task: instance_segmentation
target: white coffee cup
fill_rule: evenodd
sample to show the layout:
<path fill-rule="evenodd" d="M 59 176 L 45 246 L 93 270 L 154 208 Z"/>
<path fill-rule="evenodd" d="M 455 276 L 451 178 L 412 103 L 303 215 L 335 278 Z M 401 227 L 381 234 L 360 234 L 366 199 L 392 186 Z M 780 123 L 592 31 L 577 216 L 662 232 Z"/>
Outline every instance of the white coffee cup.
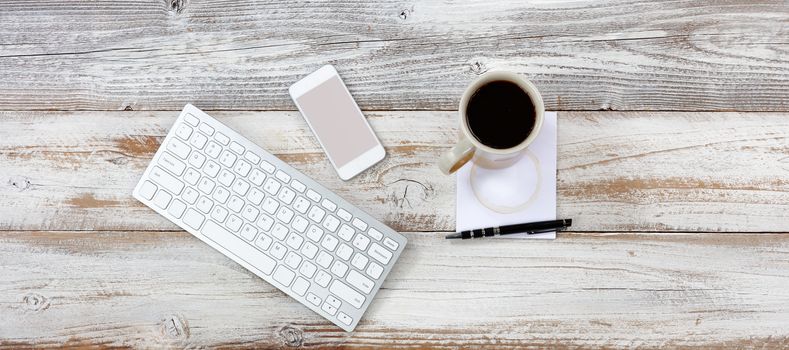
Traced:
<path fill-rule="evenodd" d="M 471 160 L 477 165 L 486 168 L 501 168 L 513 165 L 538 135 L 544 120 L 544 106 L 542 98 L 536 86 L 527 80 L 514 73 L 503 71 L 492 71 L 484 74 L 468 86 L 461 98 L 458 111 L 461 123 L 459 141 L 454 147 L 443 155 L 439 161 L 439 167 L 444 174 L 452 174 Z M 470 130 L 467 114 L 468 103 L 475 92 L 485 85 L 495 81 L 505 81 L 513 83 L 519 86 L 531 100 L 534 107 L 534 125 L 531 131 L 524 140 L 515 146 L 506 149 L 494 148 L 484 144 L 477 139 Z M 524 114 L 523 118 L 531 118 Z"/>

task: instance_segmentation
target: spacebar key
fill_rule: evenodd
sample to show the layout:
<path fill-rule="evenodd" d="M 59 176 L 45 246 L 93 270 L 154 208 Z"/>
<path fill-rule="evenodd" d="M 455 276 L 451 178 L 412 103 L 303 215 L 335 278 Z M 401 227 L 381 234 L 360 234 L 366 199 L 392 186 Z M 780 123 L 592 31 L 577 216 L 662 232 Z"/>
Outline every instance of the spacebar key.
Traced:
<path fill-rule="evenodd" d="M 262 253 L 247 243 L 209 219 L 206 223 L 201 231 L 202 234 L 224 248 L 244 261 L 252 265 L 265 274 L 270 276 L 276 265 L 276 261 L 272 258 Z"/>

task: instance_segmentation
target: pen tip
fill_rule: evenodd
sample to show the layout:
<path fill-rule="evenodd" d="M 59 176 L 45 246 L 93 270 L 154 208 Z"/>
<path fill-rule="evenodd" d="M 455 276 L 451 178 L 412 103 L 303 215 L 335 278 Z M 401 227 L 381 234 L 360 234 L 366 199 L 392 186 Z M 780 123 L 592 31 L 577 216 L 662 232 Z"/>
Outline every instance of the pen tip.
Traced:
<path fill-rule="evenodd" d="M 462 238 L 462 235 L 459 233 L 452 233 L 454 234 L 450 234 L 446 236 L 445 235 L 445 239 L 457 239 Z"/>

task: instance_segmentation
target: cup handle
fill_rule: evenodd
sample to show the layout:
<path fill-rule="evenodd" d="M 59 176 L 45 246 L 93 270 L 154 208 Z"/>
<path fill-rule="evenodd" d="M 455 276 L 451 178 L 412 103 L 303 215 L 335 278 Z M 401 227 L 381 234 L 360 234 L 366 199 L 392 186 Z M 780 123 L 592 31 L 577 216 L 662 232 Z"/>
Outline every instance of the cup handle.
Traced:
<path fill-rule="evenodd" d="M 463 136 L 452 149 L 443 154 L 439 161 L 438 165 L 441 171 L 446 175 L 452 174 L 469 161 L 474 155 L 476 149 L 469 139 Z"/>

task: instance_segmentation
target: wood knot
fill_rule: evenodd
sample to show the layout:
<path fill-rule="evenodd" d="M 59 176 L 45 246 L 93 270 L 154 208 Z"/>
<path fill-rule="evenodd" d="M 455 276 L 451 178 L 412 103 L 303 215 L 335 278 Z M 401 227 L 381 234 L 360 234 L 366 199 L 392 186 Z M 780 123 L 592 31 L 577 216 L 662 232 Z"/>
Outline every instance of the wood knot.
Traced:
<path fill-rule="evenodd" d="M 168 4 L 169 8 L 169 10 L 177 14 L 179 14 L 183 11 L 186 6 L 187 0 L 166 0 Z"/>
<path fill-rule="evenodd" d="M 410 10 L 409 9 L 405 9 L 401 11 L 399 15 L 399 18 L 403 20 L 406 20 L 410 14 Z"/>
<path fill-rule="evenodd" d="M 177 315 L 168 315 L 160 320 L 159 325 L 159 332 L 162 338 L 172 340 L 186 340 L 189 336 L 189 330 L 188 325 L 182 317 Z"/>
<path fill-rule="evenodd" d="M 477 60 L 477 61 L 474 62 L 470 64 L 470 68 L 469 69 L 473 74 L 480 75 L 488 71 L 488 69 L 485 64 Z"/>
<path fill-rule="evenodd" d="M 129 105 L 128 105 L 122 110 L 127 111 L 133 111 L 133 108 Z"/>
<path fill-rule="evenodd" d="M 26 177 L 22 176 L 14 176 L 10 177 L 7 183 L 15 189 L 20 192 L 28 189 L 32 186 L 30 179 Z"/>
<path fill-rule="evenodd" d="M 291 347 L 300 347 L 303 343 L 303 331 L 299 329 L 289 326 L 285 326 L 279 331 L 279 335 L 282 339 L 285 345 Z"/>
<path fill-rule="evenodd" d="M 36 293 L 29 293 L 23 297 L 22 302 L 26 305 L 29 310 L 34 311 L 39 311 L 47 309 L 50 305 L 48 298 L 40 294 Z"/>
<path fill-rule="evenodd" d="M 419 203 L 427 202 L 434 193 L 434 189 L 432 185 L 409 179 L 399 179 L 386 185 L 388 187 L 392 186 L 393 188 L 387 199 L 391 206 L 398 208 L 414 207 L 412 201 Z"/>

